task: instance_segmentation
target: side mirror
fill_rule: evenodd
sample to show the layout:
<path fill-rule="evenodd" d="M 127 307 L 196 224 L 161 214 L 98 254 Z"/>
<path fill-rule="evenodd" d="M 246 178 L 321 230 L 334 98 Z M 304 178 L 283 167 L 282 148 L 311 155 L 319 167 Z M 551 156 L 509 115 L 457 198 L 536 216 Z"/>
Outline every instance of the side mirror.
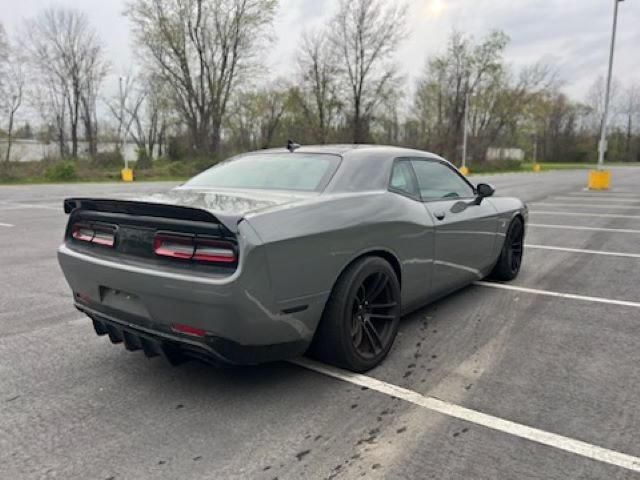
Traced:
<path fill-rule="evenodd" d="M 480 205 L 483 199 L 487 197 L 491 197 L 495 192 L 494 187 L 489 184 L 483 183 L 479 183 L 476 188 L 476 205 Z"/>

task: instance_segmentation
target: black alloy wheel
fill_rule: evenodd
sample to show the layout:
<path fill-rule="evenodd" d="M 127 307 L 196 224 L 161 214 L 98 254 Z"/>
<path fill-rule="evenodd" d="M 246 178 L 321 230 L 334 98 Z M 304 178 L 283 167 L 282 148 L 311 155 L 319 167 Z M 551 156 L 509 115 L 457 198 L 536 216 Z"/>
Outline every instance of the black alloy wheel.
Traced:
<path fill-rule="evenodd" d="M 518 275 L 522 265 L 524 250 L 524 224 L 521 218 L 517 217 L 511 223 L 507 231 L 504 244 L 499 258 L 493 270 L 490 275 L 491 278 L 502 281 L 509 281 L 515 279 Z"/>
<path fill-rule="evenodd" d="M 401 313 L 400 296 L 400 284 L 395 271 L 387 261 L 377 256 L 359 258 L 343 272 L 334 286 L 316 333 L 310 352 L 315 357 L 326 362 L 357 372 L 364 372 L 376 366 L 383 360 L 390 350 L 397 333 Z"/>

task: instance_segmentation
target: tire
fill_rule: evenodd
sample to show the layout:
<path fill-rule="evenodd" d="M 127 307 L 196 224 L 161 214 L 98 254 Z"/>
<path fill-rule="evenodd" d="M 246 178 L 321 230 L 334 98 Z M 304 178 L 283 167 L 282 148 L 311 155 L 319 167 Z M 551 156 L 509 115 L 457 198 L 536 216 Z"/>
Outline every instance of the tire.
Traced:
<path fill-rule="evenodd" d="M 490 275 L 490 278 L 501 281 L 510 281 L 514 279 L 518 276 L 522 264 L 522 260 L 524 249 L 524 224 L 521 218 L 515 218 L 510 225 L 506 235 L 504 244 L 498 261 Z"/>
<path fill-rule="evenodd" d="M 366 372 L 379 364 L 387 355 L 396 336 L 400 319 L 400 285 L 395 272 L 389 263 L 382 258 L 373 256 L 359 259 L 343 272 L 334 286 L 324 311 L 310 351 L 311 355 L 320 360 L 356 372 Z"/>

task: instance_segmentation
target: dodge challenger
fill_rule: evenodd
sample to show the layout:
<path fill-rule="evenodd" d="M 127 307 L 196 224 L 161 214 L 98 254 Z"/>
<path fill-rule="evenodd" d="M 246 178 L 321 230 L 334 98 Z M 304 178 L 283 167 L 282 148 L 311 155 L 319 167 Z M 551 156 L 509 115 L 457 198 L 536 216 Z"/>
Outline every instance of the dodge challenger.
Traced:
<path fill-rule="evenodd" d="M 98 198 L 68 198 L 63 203 L 69 218 L 63 243 L 58 250 L 58 260 L 73 294 L 75 306 L 92 320 L 95 331 L 131 351 L 141 350 L 149 357 L 161 355 L 174 364 L 191 358 L 215 364 L 247 365 L 283 359 L 305 354 L 360 373 L 380 364 L 391 348 L 402 316 L 486 276 L 505 282 L 516 278 L 521 267 L 527 208 L 519 199 L 494 196 L 494 189 L 488 184 L 473 185 L 451 164 L 435 154 L 403 148 L 364 145 L 300 146 L 290 143 L 287 148 L 266 150 L 240 155 L 218 164 L 166 193 L 128 199 Z"/>

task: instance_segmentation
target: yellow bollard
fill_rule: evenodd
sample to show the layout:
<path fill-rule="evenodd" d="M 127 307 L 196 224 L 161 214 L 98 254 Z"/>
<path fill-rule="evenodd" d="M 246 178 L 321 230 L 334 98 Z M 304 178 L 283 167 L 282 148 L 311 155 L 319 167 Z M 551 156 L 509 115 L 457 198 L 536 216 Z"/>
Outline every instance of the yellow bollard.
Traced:
<path fill-rule="evenodd" d="M 610 186 L 610 171 L 604 170 L 590 170 L 588 178 L 588 188 L 591 190 L 608 190 Z"/>
<path fill-rule="evenodd" d="M 465 166 L 459 168 L 460 173 L 465 176 L 468 176 L 470 171 L 469 172 L 469 168 Z"/>
<path fill-rule="evenodd" d="M 533 166 L 533 171 L 535 172 L 539 172 L 541 171 L 541 167 L 540 164 L 536 163 L 534 163 Z"/>
<path fill-rule="evenodd" d="M 134 179 L 133 170 L 129 168 L 125 168 L 121 170 L 121 178 L 123 182 L 132 182 Z"/>

